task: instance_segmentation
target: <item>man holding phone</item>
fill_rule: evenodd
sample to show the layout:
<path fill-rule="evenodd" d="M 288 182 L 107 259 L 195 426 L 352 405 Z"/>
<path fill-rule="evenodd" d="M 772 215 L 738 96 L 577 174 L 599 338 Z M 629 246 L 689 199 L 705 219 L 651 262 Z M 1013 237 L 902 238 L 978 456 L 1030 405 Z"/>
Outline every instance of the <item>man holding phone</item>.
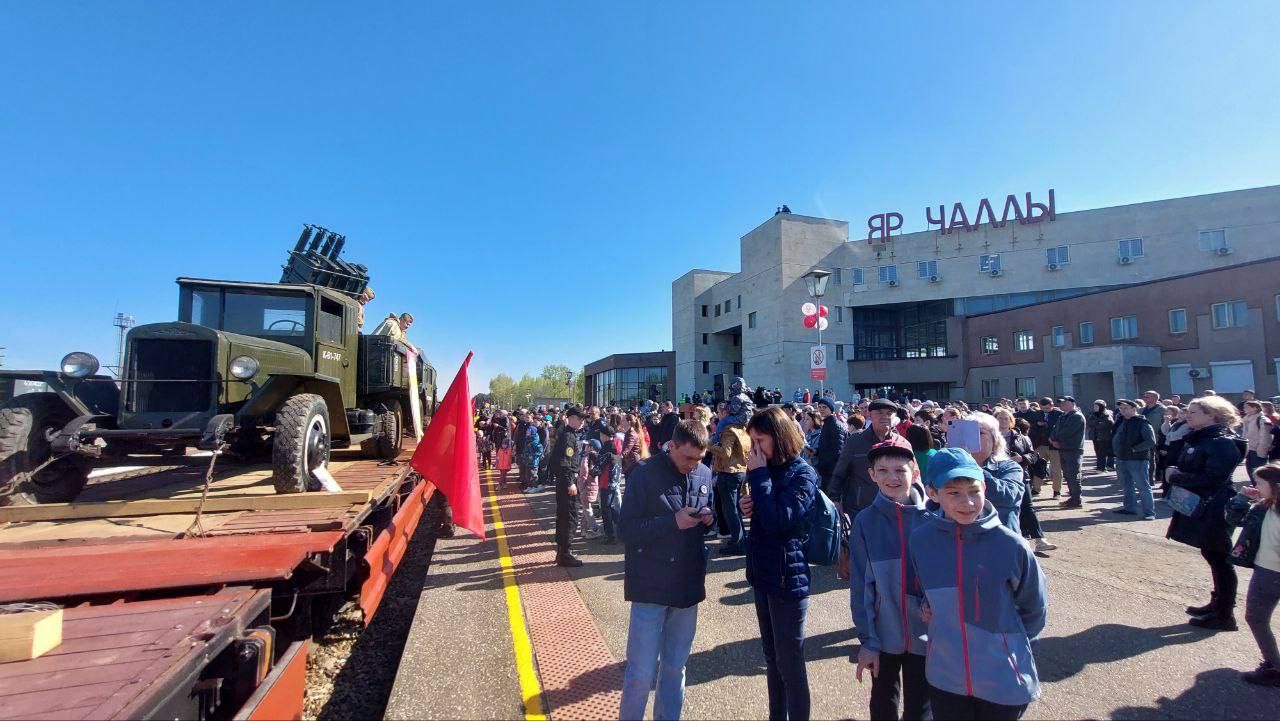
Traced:
<path fill-rule="evenodd" d="M 684 420 L 675 425 L 667 450 L 641 463 L 628 476 L 619 521 L 619 532 L 624 542 L 624 599 L 631 603 L 626 660 L 619 717 L 625 721 L 643 719 L 651 687 L 655 689 L 654 719 L 679 719 L 684 699 L 685 666 L 696 630 L 697 606 L 705 597 L 706 554 L 703 528 L 714 524 L 711 470 L 701 463 L 709 445 L 707 428 L 696 420 Z"/>

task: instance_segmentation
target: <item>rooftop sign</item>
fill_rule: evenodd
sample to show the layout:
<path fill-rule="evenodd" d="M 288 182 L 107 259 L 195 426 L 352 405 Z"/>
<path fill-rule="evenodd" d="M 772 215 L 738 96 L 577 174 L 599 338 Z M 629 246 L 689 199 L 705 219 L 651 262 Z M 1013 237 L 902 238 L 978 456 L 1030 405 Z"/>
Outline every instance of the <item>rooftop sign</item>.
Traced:
<path fill-rule="evenodd" d="M 926 219 L 931 229 L 936 225 L 940 234 L 949 234 L 958 230 L 973 231 L 985 223 L 995 228 L 1002 228 L 1012 219 L 1023 225 L 1055 220 L 1055 189 L 1048 189 L 1047 203 L 1034 202 L 1031 192 L 1025 192 L 1022 204 L 1017 194 L 1009 194 L 1005 199 L 1000 219 L 996 220 L 993 203 L 987 198 L 981 198 L 972 220 L 961 202 L 953 203 L 948 217 L 946 204 L 937 206 L 937 218 L 932 205 L 925 209 Z M 903 216 L 897 212 L 888 212 L 870 216 L 867 220 L 868 241 L 874 244 L 888 242 L 892 233 L 902 228 Z"/>

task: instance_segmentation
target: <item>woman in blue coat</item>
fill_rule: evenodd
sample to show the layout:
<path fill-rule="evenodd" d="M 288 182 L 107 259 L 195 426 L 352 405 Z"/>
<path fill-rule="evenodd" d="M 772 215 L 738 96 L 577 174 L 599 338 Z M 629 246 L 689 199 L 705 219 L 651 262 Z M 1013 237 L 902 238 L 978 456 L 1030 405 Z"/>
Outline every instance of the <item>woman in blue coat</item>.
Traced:
<path fill-rule="evenodd" d="M 804 626 L 808 608 L 809 566 L 803 550 L 807 532 L 806 518 L 817 496 L 818 474 L 801 456 L 806 443 L 796 423 L 778 407 L 771 407 L 754 415 L 746 427 L 753 444 L 747 463 L 750 494 L 738 500 L 744 516 L 752 519 L 747 545 L 746 578 L 754 590 L 756 612 L 766 661 L 770 719 L 809 719 L 810 697 L 804 651 Z"/>

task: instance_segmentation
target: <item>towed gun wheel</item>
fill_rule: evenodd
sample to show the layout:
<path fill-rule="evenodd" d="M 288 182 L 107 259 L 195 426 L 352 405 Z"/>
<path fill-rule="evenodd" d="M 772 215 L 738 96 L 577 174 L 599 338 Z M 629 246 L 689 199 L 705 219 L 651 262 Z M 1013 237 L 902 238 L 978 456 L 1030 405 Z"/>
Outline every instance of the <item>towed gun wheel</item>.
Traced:
<path fill-rule="evenodd" d="M 72 454 L 55 458 L 50 443 L 53 437 L 73 420 L 72 413 L 54 393 L 31 393 L 16 397 L 0 410 L 0 505 L 27 505 L 41 503 L 70 502 L 77 497 L 86 484 L 92 464 L 90 459 Z"/>
<path fill-rule="evenodd" d="M 273 484 L 277 493 L 305 493 L 313 481 L 312 471 L 328 462 L 330 450 L 330 426 L 327 405 L 319 395 L 304 393 L 290 397 L 277 412 L 272 451 Z"/>

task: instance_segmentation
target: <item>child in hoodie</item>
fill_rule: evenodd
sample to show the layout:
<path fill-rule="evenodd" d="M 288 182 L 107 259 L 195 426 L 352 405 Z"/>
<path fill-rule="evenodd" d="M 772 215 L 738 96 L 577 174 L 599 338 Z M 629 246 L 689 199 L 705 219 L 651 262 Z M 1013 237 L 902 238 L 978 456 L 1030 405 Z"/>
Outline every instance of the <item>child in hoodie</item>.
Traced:
<path fill-rule="evenodd" d="M 938 719 L 1018 719 L 1039 695 L 1038 679 L 1031 643 L 1044 628 L 1047 610 L 1047 588 L 1035 557 L 1017 534 L 1003 525 L 993 505 L 985 499 L 984 473 L 967 451 L 959 448 L 944 448 L 931 458 L 926 474 L 927 494 L 940 508 L 913 532 L 909 541 L 910 556 L 926 599 L 922 615 L 927 624 L 929 644 L 925 659 L 932 711 Z"/>
<path fill-rule="evenodd" d="M 860 644 L 856 675 L 860 683 L 865 669 L 871 673 L 870 721 L 898 721 L 900 696 L 903 701 L 902 720 L 926 720 L 932 718 L 925 670 L 926 630 L 920 614 L 922 595 L 909 559 L 908 541 L 914 529 L 923 523 L 925 512 L 924 494 L 918 485 L 920 476 L 911 445 L 900 436 L 894 436 L 873 446 L 867 455 L 872 477 L 880 491 L 871 504 L 859 512 L 853 522 L 850 537 L 850 594 L 853 619 Z"/>

